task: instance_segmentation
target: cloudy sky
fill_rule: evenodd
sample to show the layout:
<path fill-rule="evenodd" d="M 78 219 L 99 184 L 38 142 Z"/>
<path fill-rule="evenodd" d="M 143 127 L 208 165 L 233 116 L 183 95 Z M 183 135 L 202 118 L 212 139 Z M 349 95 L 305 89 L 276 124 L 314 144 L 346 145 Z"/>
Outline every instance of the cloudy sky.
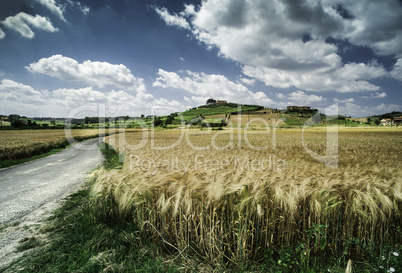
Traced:
<path fill-rule="evenodd" d="M 19 114 L 29 116 L 44 116 L 63 117 L 82 114 L 81 110 L 100 106 L 107 116 L 126 115 L 134 116 L 144 114 L 181 111 L 204 103 L 210 98 L 284 109 L 288 105 L 308 105 L 319 109 L 332 108 L 337 104 L 340 113 L 357 117 L 402 110 L 402 3 L 398 0 L 247 0 L 206 0 L 202 1 L 146 0 L 1 0 L 0 5 L 0 114 Z"/>

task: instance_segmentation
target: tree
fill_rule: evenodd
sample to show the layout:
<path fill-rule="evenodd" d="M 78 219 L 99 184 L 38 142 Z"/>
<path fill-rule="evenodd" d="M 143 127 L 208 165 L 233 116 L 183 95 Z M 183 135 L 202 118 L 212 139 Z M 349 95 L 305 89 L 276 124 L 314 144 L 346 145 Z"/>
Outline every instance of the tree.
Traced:
<path fill-rule="evenodd" d="M 215 100 L 211 98 L 212 99 L 208 99 L 206 103 L 207 104 L 212 104 L 216 103 L 216 100 Z"/>
<path fill-rule="evenodd" d="M 11 123 L 11 126 L 15 128 L 19 128 L 25 125 L 25 124 L 22 120 L 16 119 L 17 120 L 13 120 Z"/>
<path fill-rule="evenodd" d="M 125 124 L 126 122 L 129 118 L 129 116 L 127 115 L 123 117 L 124 121 Z"/>
<path fill-rule="evenodd" d="M 161 117 L 154 117 L 153 119 L 153 123 L 155 127 L 162 125 L 163 121 L 159 118 Z"/>
<path fill-rule="evenodd" d="M 382 122 L 378 119 L 376 119 L 375 122 L 375 123 L 377 126 Z"/>
<path fill-rule="evenodd" d="M 369 118 L 371 117 L 367 118 L 367 122 L 370 123 L 371 123 L 371 118 Z"/>
<path fill-rule="evenodd" d="M 8 116 L 8 120 L 10 123 L 16 120 L 20 119 L 20 116 L 15 114 L 10 115 Z"/>

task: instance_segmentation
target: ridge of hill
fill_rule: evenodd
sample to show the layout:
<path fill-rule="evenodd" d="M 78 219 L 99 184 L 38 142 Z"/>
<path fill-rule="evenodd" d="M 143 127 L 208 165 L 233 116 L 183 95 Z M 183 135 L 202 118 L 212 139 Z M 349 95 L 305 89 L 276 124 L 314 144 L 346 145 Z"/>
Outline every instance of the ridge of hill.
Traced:
<path fill-rule="evenodd" d="M 225 114 L 238 114 L 239 112 L 243 113 L 247 113 L 259 111 L 266 109 L 262 106 L 258 105 L 251 105 L 232 103 L 222 103 L 220 104 L 212 104 L 202 105 L 185 111 L 181 113 L 182 116 L 187 117 L 209 116 Z"/>

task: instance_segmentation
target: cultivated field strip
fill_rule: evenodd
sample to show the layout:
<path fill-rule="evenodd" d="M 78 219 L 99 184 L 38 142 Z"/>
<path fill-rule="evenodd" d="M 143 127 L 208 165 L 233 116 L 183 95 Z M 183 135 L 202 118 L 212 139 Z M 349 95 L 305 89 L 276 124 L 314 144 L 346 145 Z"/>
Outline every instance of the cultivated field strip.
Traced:
<path fill-rule="evenodd" d="M 306 147 L 318 154 L 325 155 L 327 144 L 326 129 L 313 129 L 305 131 L 302 139 L 302 129 L 269 131 L 225 131 L 217 133 L 212 131 L 188 130 L 179 142 L 181 131 L 132 132 L 113 137 L 107 137 L 107 141 L 124 155 L 125 162 L 121 169 L 98 171 L 93 193 L 103 209 L 103 213 L 117 219 L 135 221 L 152 234 L 155 241 L 163 241 L 179 250 L 190 249 L 211 262 L 230 261 L 237 263 L 243 260 L 261 256 L 266 248 L 280 249 L 284 245 L 296 245 L 301 242 L 306 243 L 306 253 L 317 253 L 328 247 L 335 254 L 342 254 L 348 241 L 357 238 L 362 242 L 379 246 L 393 242 L 401 243 L 401 233 L 397 231 L 401 224 L 402 188 L 402 150 L 402 130 L 357 129 L 339 130 L 338 141 L 338 164 L 335 168 L 322 163 L 306 152 Z M 348 253 L 359 253 L 359 248 L 347 248 Z"/>
<path fill-rule="evenodd" d="M 27 158 L 47 152 L 57 148 L 66 147 L 69 143 L 66 137 L 64 130 L 59 130 L 56 129 L 52 130 L 0 130 L 0 161 L 7 160 L 18 160 Z M 89 130 L 71 130 L 74 140 L 79 141 L 97 136 L 99 132 L 98 130 L 87 129 Z"/>

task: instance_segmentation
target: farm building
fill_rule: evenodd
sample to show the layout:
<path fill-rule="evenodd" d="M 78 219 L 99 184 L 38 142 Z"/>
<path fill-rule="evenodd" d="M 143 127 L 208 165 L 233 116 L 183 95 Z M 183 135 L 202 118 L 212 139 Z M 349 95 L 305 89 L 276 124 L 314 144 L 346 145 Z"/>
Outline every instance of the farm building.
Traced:
<path fill-rule="evenodd" d="M 393 124 L 392 119 L 386 118 L 388 119 L 383 119 L 381 120 L 381 124 L 385 126 L 386 125 L 392 125 Z"/>
<path fill-rule="evenodd" d="M 312 109 L 308 106 L 287 106 L 287 108 L 288 112 L 290 110 L 308 110 Z"/>
<path fill-rule="evenodd" d="M 393 123 L 396 125 L 401 125 L 402 123 L 402 116 L 398 117 L 395 117 Z"/>
<path fill-rule="evenodd" d="M 217 104 L 224 104 L 228 102 L 225 100 L 218 100 L 214 103 Z"/>

